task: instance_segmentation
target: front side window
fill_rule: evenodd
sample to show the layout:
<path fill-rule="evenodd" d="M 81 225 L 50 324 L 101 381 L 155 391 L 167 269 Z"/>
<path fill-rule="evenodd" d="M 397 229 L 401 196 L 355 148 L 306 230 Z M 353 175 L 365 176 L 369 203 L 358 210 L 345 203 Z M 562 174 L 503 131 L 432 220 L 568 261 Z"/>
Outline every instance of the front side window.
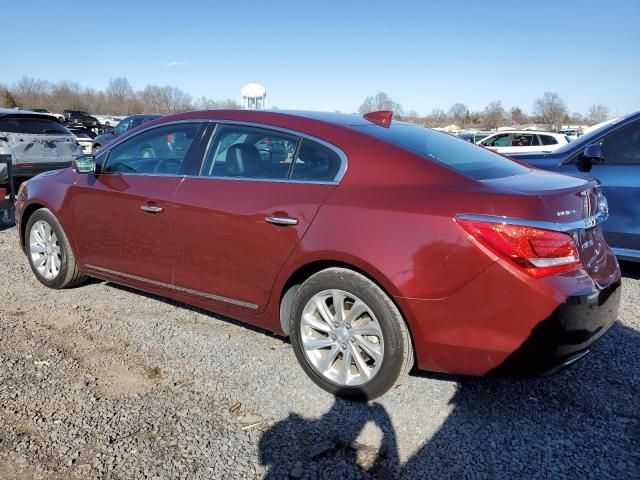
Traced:
<path fill-rule="evenodd" d="M 213 144 L 210 149 L 202 171 L 202 176 L 253 179 L 264 179 L 279 180 L 288 178 L 292 162 L 297 150 L 299 138 L 293 135 L 266 129 L 236 125 L 223 125 L 218 127 Z"/>
<path fill-rule="evenodd" d="M 112 148 L 109 153 L 102 171 L 109 173 L 165 174 L 174 175 L 179 173 L 193 141 L 202 127 L 196 123 L 163 126 L 139 133 Z"/>
<path fill-rule="evenodd" d="M 510 134 L 499 134 L 484 141 L 483 144 L 489 147 L 505 147 L 509 146 L 510 140 Z"/>
<path fill-rule="evenodd" d="M 327 182 L 331 182 L 336 178 L 341 166 L 341 159 L 335 152 L 327 147 L 307 139 L 303 139 L 293 167 L 291 178 L 293 180 Z"/>
<path fill-rule="evenodd" d="M 602 151 L 606 163 L 617 164 L 640 164 L 640 120 L 617 130 L 606 136 L 602 142 Z"/>

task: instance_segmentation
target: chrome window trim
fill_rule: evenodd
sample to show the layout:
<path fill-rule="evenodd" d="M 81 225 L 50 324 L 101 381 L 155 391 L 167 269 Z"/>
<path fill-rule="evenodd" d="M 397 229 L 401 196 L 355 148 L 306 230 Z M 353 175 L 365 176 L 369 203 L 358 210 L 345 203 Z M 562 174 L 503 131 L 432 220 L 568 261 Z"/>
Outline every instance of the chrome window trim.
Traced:
<path fill-rule="evenodd" d="M 219 124 L 238 125 L 252 127 L 282 132 L 318 143 L 328 148 L 339 156 L 341 163 L 340 168 L 332 181 L 310 181 L 306 180 L 284 179 L 242 178 L 230 177 L 190 175 L 152 174 L 144 174 L 121 172 L 100 172 L 100 174 L 117 175 L 135 175 L 172 177 L 197 178 L 227 180 L 234 180 L 280 182 L 307 184 L 336 185 L 342 180 L 348 168 L 348 158 L 344 151 L 335 145 L 329 142 L 306 133 L 282 127 L 256 122 L 249 122 L 233 120 L 213 119 L 196 119 L 194 118 L 161 123 L 143 128 L 133 135 L 122 135 L 126 138 L 117 139 L 105 149 L 103 148 L 97 156 L 104 155 L 104 159 L 101 163 L 101 170 L 107 162 L 111 150 L 127 140 L 152 129 L 171 125 L 189 123 L 212 123 L 216 124 L 214 131 L 212 132 L 204 155 L 203 162 L 209 152 Z"/>
<path fill-rule="evenodd" d="M 532 220 L 508 217 L 506 216 L 497 216 L 478 214 L 456 214 L 455 219 L 478 221 L 526 226 L 543 229 L 567 233 L 570 233 L 587 229 L 592 228 L 598 225 L 608 218 L 608 211 L 602 210 L 596 214 L 580 220 L 564 223 L 549 221 Z"/>
<path fill-rule="evenodd" d="M 255 304 L 248 302 L 201 291 L 195 290 L 158 281 L 135 275 L 125 273 L 89 264 L 84 267 L 91 270 L 92 270 L 146 283 L 152 285 L 183 293 L 184 293 L 230 304 L 254 310 L 257 310 L 259 306 Z"/>

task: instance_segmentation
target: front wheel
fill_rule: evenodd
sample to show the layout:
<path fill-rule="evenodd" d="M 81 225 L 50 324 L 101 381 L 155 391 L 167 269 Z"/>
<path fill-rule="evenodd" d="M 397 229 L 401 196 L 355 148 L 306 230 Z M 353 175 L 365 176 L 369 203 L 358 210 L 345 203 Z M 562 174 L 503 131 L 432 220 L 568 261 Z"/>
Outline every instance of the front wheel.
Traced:
<path fill-rule="evenodd" d="M 79 272 L 75 257 L 70 247 L 69 242 L 61 226 L 50 210 L 43 208 L 33 213 L 27 222 L 24 241 L 30 266 L 36 277 L 41 283 L 50 288 L 59 289 L 67 288 L 81 283 L 87 278 Z"/>
<path fill-rule="evenodd" d="M 330 268 L 315 274 L 302 284 L 295 297 L 290 319 L 291 331 L 291 342 L 296 356 L 302 367 L 315 383 L 330 393 L 346 398 L 363 401 L 375 398 L 385 393 L 403 380 L 413 363 L 413 350 L 407 327 L 399 311 L 393 302 L 380 287 L 366 277 L 356 272 L 341 268 Z"/>

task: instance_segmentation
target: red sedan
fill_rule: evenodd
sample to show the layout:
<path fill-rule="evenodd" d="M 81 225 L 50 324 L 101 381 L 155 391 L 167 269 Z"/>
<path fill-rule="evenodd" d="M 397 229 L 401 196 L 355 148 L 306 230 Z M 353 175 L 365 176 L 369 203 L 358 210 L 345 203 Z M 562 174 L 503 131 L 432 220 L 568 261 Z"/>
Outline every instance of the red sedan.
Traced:
<path fill-rule="evenodd" d="M 106 145 L 96 157 L 80 157 L 72 168 L 46 173 L 23 184 L 16 203 L 20 237 L 33 272 L 41 283 L 54 289 L 73 286 L 92 276 L 185 302 L 289 336 L 297 358 L 308 375 L 325 390 L 348 398 L 371 399 L 397 384 L 415 363 L 419 369 L 471 375 L 498 373 L 541 374 L 579 359 L 618 317 L 621 271 L 602 235 L 600 223 L 608 216 L 598 182 L 536 170 L 454 137 L 414 125 L 393 121 L 390 112 L 377 112 L 363 116 L 279 111 L 211 111 L 181 114 L 149 122 Z"/>

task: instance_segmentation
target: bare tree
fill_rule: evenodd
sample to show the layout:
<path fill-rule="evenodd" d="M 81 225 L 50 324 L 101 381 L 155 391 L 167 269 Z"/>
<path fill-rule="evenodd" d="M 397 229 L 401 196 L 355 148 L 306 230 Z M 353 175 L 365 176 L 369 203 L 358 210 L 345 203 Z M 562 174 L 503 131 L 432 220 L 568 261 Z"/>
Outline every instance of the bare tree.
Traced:
<path fill-rule="evenodd" d="M 123 77 L 118 77 L 109 80 L 108 86 L 106 90 L 106 94 L 110 108 L 114 114 L 126 115 L 132 113 L 130 106 L 130 100 L 135 97 L 134 91 L 127 78 Z"/>
<path fill-rule="evenodd" d="M 0 108 L 15 108 L 18 106 L 16 101 L 12 94 L 8 89 L 4 87 L 0 87 Z"/>
<path fill-rule="evenodd" d="M 526 114 L 525 115 L 521 108 L 517 107 L 512 107 L 510 111 L 510 118 L 512 123 L 517 125 L 521 125 L 527 123 L 528 123 L 529 120 Z"/>
<path fill-rule="evenodd" d="M 50 86 L 49 82 L 41 80 L 33 79 L 25 75 L 13 85 L 12 93 L 18 105 L 22 108 L 47 108 L 46 103 L 47 97 L 50 93 Z"/>
<path fill-rule="evenodd" d="M 468 107 L 464 104 L 460 103 L 456 103 L 451 106 L 448 113 L 450 120 L 456 124 L 462 124 L 464 120 L 468 113 Z"/>
<path fill-rule="evenodd" d="M 589 120 L 595 124 L 602 122 L 608 119 L 609 115 L 609 109 L 607 106 L 600 104 L 594 104 L 590 106 L 588 114 Z"/>
<path fill-rule="evenodd" d="M 384 110 L 393 112 L 395 117 L 402 115 L 402 106 L 397 102 L 392 99 L 384 92 L 379 92 L 376 96 L 367 96 L 361 105 L 358 110 L 360 114 L 365 114 L 371 112 Z"/>
<path fill-rule="evenodd" d="M 490 103 L 486 106 L 482 115 L 482 124 L 483 128 L 492 129 L 498 128 L 504 124 L 506 113 L 504 109 L 500 100 L 498 100 Z"/>
<path fill-rule="evenodd" d="M 568 111 L 565 103 L 557 93 L 553 92 L 545 92 L 542 97 L 537 99 L 534 104 L 533 113 L 538 117 L 538 121 L 550 129 L 559 129 L 568 113 Z"/>

